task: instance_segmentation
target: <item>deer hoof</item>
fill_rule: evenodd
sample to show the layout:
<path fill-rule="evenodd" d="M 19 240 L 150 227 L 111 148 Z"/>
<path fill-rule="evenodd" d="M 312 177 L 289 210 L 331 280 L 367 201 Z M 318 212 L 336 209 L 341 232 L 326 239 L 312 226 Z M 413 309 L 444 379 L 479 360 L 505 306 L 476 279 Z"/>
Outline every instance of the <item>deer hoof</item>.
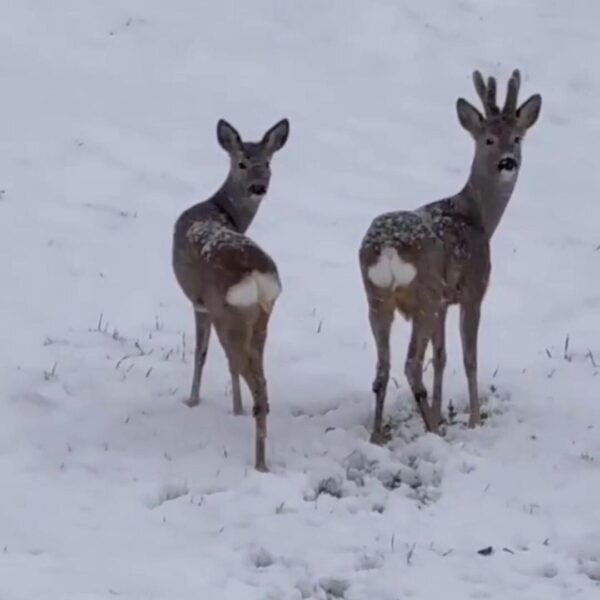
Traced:
<path fill-rule="evenodd" d="M 468 424 L 470 428 L 474 428 L 481 425 L 481 419 L 479 415 L 475 416 L 471 416 L 470 415 Z"/>
<path fill-rule="evenodd" d="M 370 438 L 370 442 L 375 445 L 382 446 L 385 442 L 385 438 L 382 431 L 373 431 Z"/>
<path fill-rule="evenodd" d="M 200 403 L 200 399 L 195 397 L 190 397 L 189 399 L 183 400 L 183 404 L 191 408 L 198 406 Z"/>
<path fill-rule="evenodd" d="M 432 433 L 438 435 L 440 434 L 439 426 L 435 420 L 433 423 L 432 423 L 428 426 L 426 428 L 429 433 Z"/>
<path fill-rule="evenodd" d="M 255 470 L 262 473 L 268 473 L 269 471 L 265 463 L 263 462 L 261 463 L 257 463 L 255 466 Z"/>
<path fill-rule="evenodd" d="M 431 426 L 428 430 L 432 433 L 439 435 L 441 435 L 442 428 L 447 424 L 445 419 L 442 417 L 441 413 L 433 412 L 431 416 Z"/>

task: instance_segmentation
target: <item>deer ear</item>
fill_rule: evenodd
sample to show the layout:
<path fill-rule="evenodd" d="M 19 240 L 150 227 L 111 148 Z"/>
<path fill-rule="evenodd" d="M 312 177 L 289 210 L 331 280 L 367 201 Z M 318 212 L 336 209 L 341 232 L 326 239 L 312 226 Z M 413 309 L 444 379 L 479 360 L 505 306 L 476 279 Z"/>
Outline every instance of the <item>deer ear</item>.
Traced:
<path fill-rule="evenodd" d="M 516 112 L 517 123 L 524 131 L 534 125 L 538 118 L 541 110 L 542 98 L 540 94 L 534 94 L 520 106 Z"/>
<path fill-rule="evenodd" d="M 286 119 L 282 119 L 266 132 L 261 142 L 268 151 L 271 154 L 281 149 L 288 139 L 289 133 L 289 121 Z"/>
<path fill-rule="evenodd" d="M 219 119 L 217 126 L 217 138 L 221 147 L 228 152 L 240 149 L 242 145 L 242 141 L 240 136 L 236 129 L 226 121 L 223 119 Z"/>
<path fill-rule="evenodd" d="M 462 127 L 474 135 L 479 131 L 484 121 L 483 115 L 472 105 L 462 97 L 457 100 L 456 106 L 458 117 Z"/>

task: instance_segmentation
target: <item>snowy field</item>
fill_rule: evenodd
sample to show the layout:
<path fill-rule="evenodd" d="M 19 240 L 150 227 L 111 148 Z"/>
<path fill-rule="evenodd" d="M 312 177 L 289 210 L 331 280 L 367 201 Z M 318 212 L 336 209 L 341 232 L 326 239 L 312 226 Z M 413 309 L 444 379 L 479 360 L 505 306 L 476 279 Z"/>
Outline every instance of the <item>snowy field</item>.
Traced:
<path fill-rule="evenodd" d="M 0 374 L 0 600 L 335 600 L 590 600 L 600 597 L 600 177 L 597 161 L 600 141 L 600 6 L 593 0 L 570 3 L 553 0 L 303 1 L 3 0 L 0 7 L 0 275 L 1 347 Z M 487 422 L 474 432 L 465 428 L 467 397 L 455 311 L 449 317 L 445 407 L 451 401 L 459 414 L 444 438 L 424 434 L 402 374 L 409 327 L 398 318 L 394 331 L 392 381 L 386 406 L 393 441 L 381 448 L 369 444 L 375 353 L 357 261 L 359 241 L 374 216 L 388 210 L 411 208 L 458 191 L 466 179 L 473 151 L 470 138 L 459 126 L 454 107 L 458 95 L 477 101 L 470 74 L 475 67 L 498 77 L 500 89 L 515 66 L 523 71 L 522 99 L 538 91 L 545 98 L 541 117 L 524 144 L 524 163 L 516 191 L 494 239 L 492 283 L 484 305 L 480 342 L 480 383 Z M 273 160 L 273 185 L 249 233 L 277 260 L 284 288 L 271 322 L 266 365 L 270 391 L 268 475 L 252 471 L 254 421 L 232 416 L 229 377 L 221 347 L 212 339 L 203 385 L 203 403 L 193 411 L 182 404 L 192 379 L 193 316 L 169 266 L 172 226 L 180 211 L 215 191 L 226 175 L 227 159 L 215 140 L 215 124 L 223 116 L 254 140 L 282 116 L 291 119 L 290 142 Z"/>

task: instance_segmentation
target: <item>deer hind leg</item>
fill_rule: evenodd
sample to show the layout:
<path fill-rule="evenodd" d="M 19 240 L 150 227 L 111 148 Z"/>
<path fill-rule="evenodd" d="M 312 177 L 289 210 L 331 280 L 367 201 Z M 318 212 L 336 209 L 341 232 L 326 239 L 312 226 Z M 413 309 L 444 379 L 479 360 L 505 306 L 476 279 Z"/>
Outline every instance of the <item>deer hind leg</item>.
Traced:
<path fill-rule="evenodd" d="M 264 373 L 264 348 L 266 343 L 268 322 L 270 316 L 269 312 L 261 309 L 254 324 L 250 344 L 249 360 L 243 376 L 251 392 L 254 404 L 253 413 L 256 422 L 255 437 L 255 468 L 260 471 L 267 471 L 265 445 L 267 434 L 267 416 L 269 412 L 269 408 L 266 379 Z"/>
<path fill-rule="evenodd" d="M 257 307 L 249 307 L 245 308 L 228 308 L 225 312 L 214 324 L 227 358 L 231 375 L 234 400 L 234 413 L 236 409 L 236 401 L 241 405 L 240 376 L 247 372 L 249 359 L 253 317 L 251 313 L 256 311 Z"/>
<path fill-rule="evenodd" d="M 446 320 L 447 308 L 444 307 L 439 309 L 437 321 L 434 327 L 434 332 L 432 337 L 434 378 L 433 385 L 432 410 L 432 424 L 436 429 L 442 421 L 442 399 L 443 379 L 446 362 L 445 324 Z"/>
<path fill-rule="evenodd" d="M 234 377 L 241 375 L 250 389 L 254 402 L 253 413 L 256 425 L 255 438 L 255 469 L 266 472 L 265 448 L 267 415 L 269 411 L 266 383 L 263 366 L 263 353 L 266 340 L 268 320 L 275 301 L 281 292 L 281 288 L 276 271 L 270 272 L 254 271 L 229 289 L 225 299 L 227 307 L 221 319 L 221 338 L 230 363 L 230 370 Z"/>
<path fill-rule="evenodd" d="M 478 331 L 480 319 L 480 303 L 466 303 L 461 305 L 460 316 L 460 327 L 463 350 L 463 360 L 468 383 L 469 401 L 470 408 L 469 427 L 475 427 L 481 423 L 477 378 L 477 353 Z"/>
<path fill-rule="evenodd" d="M 239 372 L 230 371 L 232 389 L 233 411 L 234 416 L 240 416 L 244 414 L 243 404 L 241 395 L 240 376 Z"/>
<path fill-rule="evenodd" d="M 261 366 L 262 363 L 267 334 L 267 327 L 270 314 L 263 310 L 261 310 L 253 328 L 250 344 L 251 350 L 260 358 Z M 241 397 L 240 380 L 240 374 L 231 372 L 233 396 L 233 411 L 235 415 L 240 415 L 244 414 Z"/>
<path fill-rule="evenodd" d="M 211 323 L 208 315 L 203 306 L 196 306 L 194 311 L 196 334 L 196 343 L 194 359 L 194 365 L 192 385 L 189 399 L 184 402 L 189 407 L 197 406 L 200 401 L 200 389 L 203 369 L 206 359 L 211 329 Z"/>
<path fill-rule="evenodd" d="M 375 395 L 375 408 L 373 428 L 371 438 L 371 443 L 380 444 L 384 442 L 383 427 L 383 411 L 385 398 L 389 380 L 390 366 L 390 334 L 394 316 L 395 305 L 393 295 L 369 297 L 369 319 L 377 350 L 377 361 L 375 377 L 372 385 L 372 389 Z"/>
<path fill-rule="evenodd" d="M 426 430 L 431 431 L 435 430 L 434 422 L 428 402 L 426 389 L 423 382 L 423 366 L 425 353 L 431 337 L 431 333 L 426 326 L 425 319 L 415 317 L 413 320 L 412 332 L 405 365 L 405 372 L 406 376 L 423 419 Z"/>
<path fill-rule="evenodd" d="M 266 458 L 265 443 L 267 432 L 267 415 L 269 411 L 266 383 L 263 367 L 263 354 L 266 337 L 266 329 L 269 315 L 257 305 L 243 308 L 239 307 L 228 309 L 225 315 L 214 323 L 228 360 L 233 382 L 237 380 L 239 386 L 239 376 L 244 379 L 252 395 L 254 404 L 253 413 L 256 422 L 255 441 L 255 468 L 260 471 L 266 471 Z"/>

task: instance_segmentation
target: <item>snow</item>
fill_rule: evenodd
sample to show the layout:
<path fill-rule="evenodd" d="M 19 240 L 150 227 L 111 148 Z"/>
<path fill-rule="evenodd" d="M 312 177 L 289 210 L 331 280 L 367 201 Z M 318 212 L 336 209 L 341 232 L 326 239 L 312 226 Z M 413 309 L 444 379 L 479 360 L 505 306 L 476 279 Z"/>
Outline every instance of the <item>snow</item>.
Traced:
<path fill-rule="evenodd" d="M 0 141 L 0 310 L 3 318 L 0 369 L 0 596 L 1 600 L 196 599 L 294 600 L 437 599 L 585 600 L 598 597 L 600 576 L 600 315 L 597 145 L 600 131 L 598 4 L 584 0 L 574 8 L 556 0 L 430 0 L 426 2 L 244 2 L 43 0 L 5 0 L 0 18 L 0 50 L 3 114 Z M 394 329 L 392 382 L 386 404 L 391 440 L 384 448 L 369 444 L 375 355 L 356 255 L 361 238 L 374 217 L 389 210 L 410 209 L 457 191 L 466 179 L 473 149 L 454 112 L 457 96 L 476 101 L 470 74 L 475 67 L 504 81 L 516 66 L 523 74 L 521 98 L 539 91 L 545 98 L 541 118 L 523 144 L 523 165 L 513 198 L 494 239 L 492 284 L 484 305 L 479 357 L 486 425 L 474 431 L 465 428 L 467 400 L 455 310 L 448 325 L 449 355 L 444 397 L 458 412 L 444 439 L 423 433 L 402 373 L 409 328 L 399 318 Z M 203 379 L 202 404 L 193 410 L 183 405 L 192 377 L 193 311 L 176 285 L 170 263 L 172 225 L 181 211 L 215 191 L 227 171 L 227 158 L 216 141 L 215 126 L 219 117 L 230 119 L 245 139 L 259 139 L 271 122 L 289 117 L 290 141 L 272 161 L 272 186 L 249 233 L 277 262 L 283 289 L 270 323 L 266 365 L 270 397 L 267 475 L 253 471 L 253 419 L 232 416 L 228 372 L 222 351 L 213 335 Z"/>

